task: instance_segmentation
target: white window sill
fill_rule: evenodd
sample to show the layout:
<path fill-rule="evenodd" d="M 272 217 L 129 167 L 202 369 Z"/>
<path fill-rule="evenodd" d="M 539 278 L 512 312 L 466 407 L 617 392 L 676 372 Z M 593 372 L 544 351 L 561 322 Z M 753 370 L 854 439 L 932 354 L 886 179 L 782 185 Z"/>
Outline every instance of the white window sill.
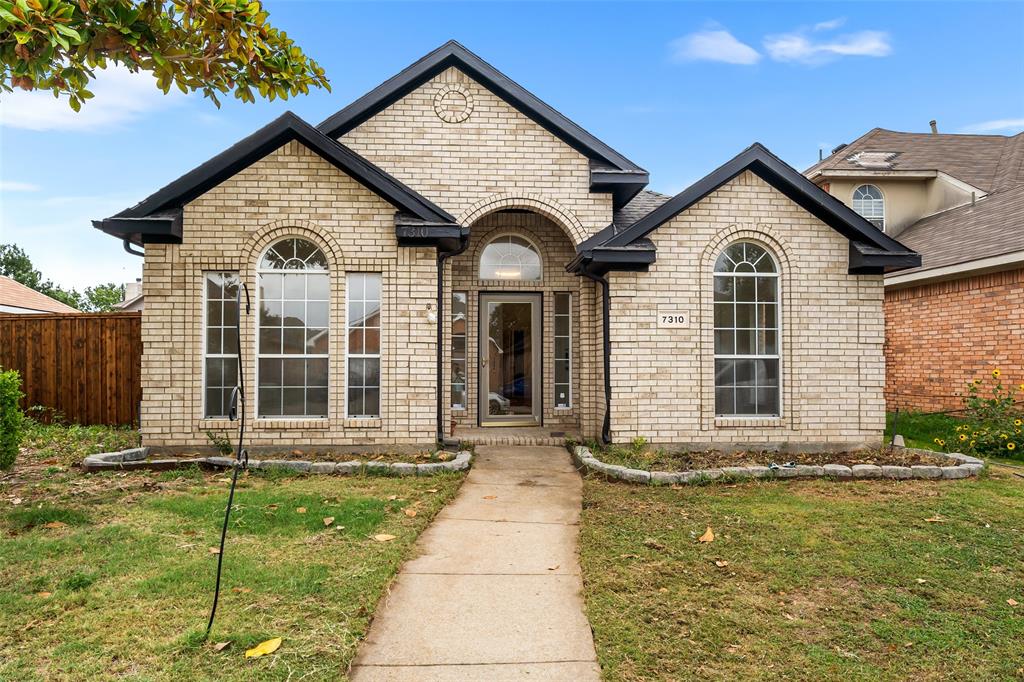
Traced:
<path fill-rule="evenodd" d="M 716 416 L 714 422 L 715 428 L 776 428 L 785 426 L 785 422 L 781 416 L 775 417 L 726 417 Z"/>

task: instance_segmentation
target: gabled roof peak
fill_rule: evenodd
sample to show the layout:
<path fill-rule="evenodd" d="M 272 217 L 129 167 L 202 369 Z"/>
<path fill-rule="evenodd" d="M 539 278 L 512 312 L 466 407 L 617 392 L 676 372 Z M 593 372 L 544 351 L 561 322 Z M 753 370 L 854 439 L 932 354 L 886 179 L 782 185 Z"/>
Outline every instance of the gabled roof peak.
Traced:
<path fill-rule="evenodd" d="M 449 67 L 457 67 L 478 82 L 586 157 L 612 169 L 634 174 L 641 187 L 647 183 L 647 172 L 541 100 L 457 41 L 449 40 L 408 67 L 322 122 L 317 128 L 330 137 L 339 138 Z"/>

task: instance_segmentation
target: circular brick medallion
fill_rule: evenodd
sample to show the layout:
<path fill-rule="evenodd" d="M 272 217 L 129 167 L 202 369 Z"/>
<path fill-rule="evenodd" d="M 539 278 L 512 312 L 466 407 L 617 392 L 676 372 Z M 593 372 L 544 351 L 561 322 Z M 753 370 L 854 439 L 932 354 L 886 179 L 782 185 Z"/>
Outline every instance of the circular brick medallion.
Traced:
<path fill-rule="evenodd" d="M 434 107 L 436 115 L 442 120 L 448 123 L 460 123 L 468 119 L 472 113 L 473 107 L 473 101 L 468 91 L 460 85 L 445 85 L 439 89 L 434 99 Z"/>

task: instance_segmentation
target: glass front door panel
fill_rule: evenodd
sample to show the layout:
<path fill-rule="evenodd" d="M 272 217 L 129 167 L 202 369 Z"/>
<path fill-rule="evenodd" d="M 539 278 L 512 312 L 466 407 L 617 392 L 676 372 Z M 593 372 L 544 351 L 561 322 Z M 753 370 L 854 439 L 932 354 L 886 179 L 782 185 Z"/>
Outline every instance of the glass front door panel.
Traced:
<path fill-rule="evenodd" d="M 528 416 L 533 414 L 533 373 L 532 304 L 528 302 L 493 302 L 488 304 L 488 346 L 487 350 L 488 396 L 488 415 L 493 416 Z"/>

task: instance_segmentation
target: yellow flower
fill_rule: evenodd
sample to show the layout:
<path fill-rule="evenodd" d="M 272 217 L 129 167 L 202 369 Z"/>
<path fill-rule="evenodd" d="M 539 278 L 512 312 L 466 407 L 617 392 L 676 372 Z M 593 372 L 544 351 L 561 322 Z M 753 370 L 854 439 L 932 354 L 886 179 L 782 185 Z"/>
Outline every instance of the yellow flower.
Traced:
<path fill-rule="evenodd" d="M 1018 387 L 1020 391 L 1024 392 L 1024 383 L 1023 383 L 1018 386 Z"/>
<path fill-rule="evenodd" d="M 1021 424 L 1024 424 L 1020 418 L 1014 420 L 1014 425 L 1019 427 L 1023 425 Z"/>
<path fill-rule="evenodd" d="M 1005 433 L 1001 433 L 999 437 L 1004 440 L 1008 438 L 1008 435 Z"/>
<path fill-rule="evenodd" d="M 981 379 L 979 379 L 975 378 L 972 383 L 975 385 L 975 386 L 980 384 L 981 383 Z"/>
<path fill-rule="evenodd" d="M 1002 372 L 998 369 L 994 369 L 992 372 L 992 376 L 997 379 L 1000 377 L 1001 373 Z"/>
<path fill-rule="evenodd" d="M 1006 447 L 1008 448 L 1006 449 L 1011 451 L 1014 450 L 1016 446 L 1014 442 L 1009 442 Z"/>
<path fill-rule="evenodd" d="M 976 441 L 972 440 L 971 440 L 969 444 L 970 447 L 974 447 Z"/>
<path fill-rule="evenodd" d="M 959 439 L 961 441 L 966 441 L 967 439 L 967 435 L 965 434 L 960 434 Z"/>

